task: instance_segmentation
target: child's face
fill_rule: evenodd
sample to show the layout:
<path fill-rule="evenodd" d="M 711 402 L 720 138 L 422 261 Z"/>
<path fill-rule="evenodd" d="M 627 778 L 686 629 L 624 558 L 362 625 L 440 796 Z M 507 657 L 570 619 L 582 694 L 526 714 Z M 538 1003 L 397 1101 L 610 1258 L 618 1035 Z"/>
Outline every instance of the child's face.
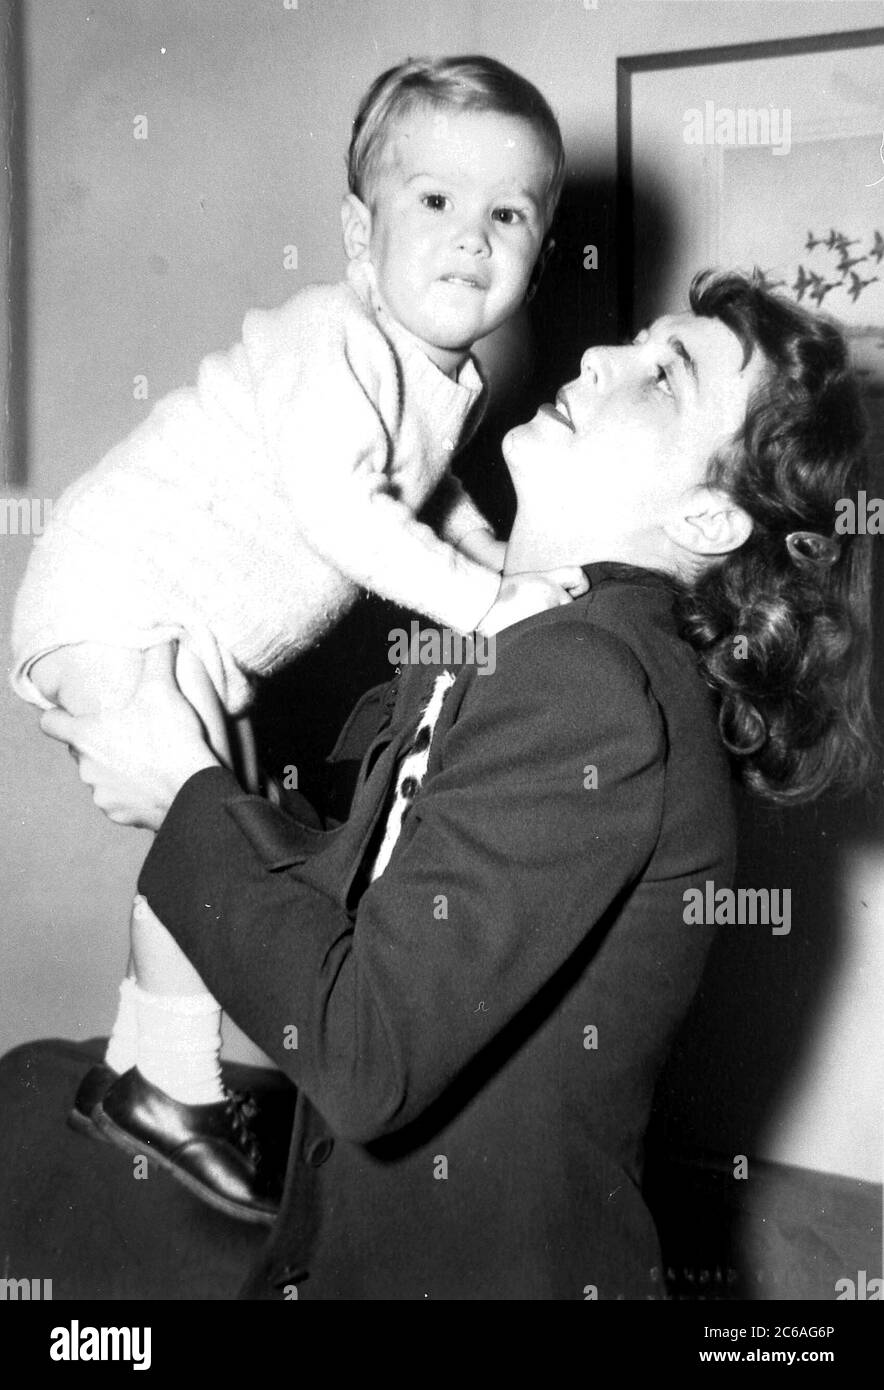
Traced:
<path fill-rule="evenodd" d="M 473 343 L 503 323 L 522 304 L 545 234 L 545 194 L 550 174 L 550 157 L 540 135 L 528 121 L 491 112 L 428 109 L 415 111 L 392 129 L 381 157 L 367 227 L 367 255 L 374 269 L 380 296 L 391 315 L 419 339 L 430 357 L 446 372 L 457 366 Z"/>

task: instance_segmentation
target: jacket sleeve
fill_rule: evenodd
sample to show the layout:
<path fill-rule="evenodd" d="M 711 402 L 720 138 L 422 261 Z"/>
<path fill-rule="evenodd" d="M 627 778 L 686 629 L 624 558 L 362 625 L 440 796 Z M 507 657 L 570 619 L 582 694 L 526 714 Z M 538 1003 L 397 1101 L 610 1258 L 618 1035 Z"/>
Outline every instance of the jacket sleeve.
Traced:
<path fill-rule="evenodd" d="M 353 919 L 343 906 L 309 883 L 297 862 L 268 869 L 228 813 L 241 794 L 229 774 L 217 768 L 199 773 L 180 792 L 147 858 L 139 886 L 225 1008 L 307 1094 L 337 1133 L 364 1143 L 396 1129 L 418 1116 L 537 995 L 642 873 L 654 849 L 661 817 L 665 739 L 662 720 L 640 664 L 619 640 L 576 623 L 535 627 L 499 650 L 496 673 L 475 679 L 444 742 L 442 763 L 420 790 L 388 868 L 363 894 Z"/>
<path fill-rule="evenodd" d="M 317 289 L 299 296 L 299 317 L 287 325 L 276 353 L 266 350 L 267 314 L 256 313 L 246 320 L 243 337 L 252 366 L 259 419 L 291 522 L 311 550 L 355 583 L 462 632 L 473 631 L 497 598 L 499 577 L 456 551 L 400 501 L 389 473 L 401 409 L 398 365 L 388 342 L 374 325 L 356 315 L 330 314 L 330 322 L 322 322 L 322 305 L 338 303 Z"/>

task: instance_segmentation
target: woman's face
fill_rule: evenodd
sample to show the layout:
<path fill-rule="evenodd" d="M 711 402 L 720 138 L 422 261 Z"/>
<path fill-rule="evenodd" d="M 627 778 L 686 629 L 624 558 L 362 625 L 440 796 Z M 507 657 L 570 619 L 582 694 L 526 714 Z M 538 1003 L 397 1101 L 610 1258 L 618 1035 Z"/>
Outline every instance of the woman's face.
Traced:
<path fill-rule="evenodd" d="M 764 360 L 757 350 L 744 368 L 742 344 L 721 321 L 687 314 L 659 319 L 629 346 L 592 348 L 582 358 L 580 376 L 557 393 L 556 406 L 542 406 L 533 420 L 508 432 L 503 449 L 522 510 L 551 535 L 570 542 L 588 556 L 607 541 L 611 554 L 622 557 L 635 543 L 637 561 L 647 553 L 648 538 L 689 512 L 705 482 L 711 457 L 744 423 L 749 396 L 764 372 Z"/>

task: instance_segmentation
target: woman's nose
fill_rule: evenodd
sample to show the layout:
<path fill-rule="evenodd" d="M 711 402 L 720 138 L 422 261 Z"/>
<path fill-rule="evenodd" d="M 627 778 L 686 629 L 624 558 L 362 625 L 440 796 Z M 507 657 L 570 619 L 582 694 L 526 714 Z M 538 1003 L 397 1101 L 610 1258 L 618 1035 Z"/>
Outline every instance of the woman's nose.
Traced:
<path fill-rule="evenodd" d="M 604 349 L 596 347 L 585 351 L 581 359 L 580 368 L 581 376 L 589 379 L 594 386 L 601 386 L 602 378 L 607 375 L 604 369 Z"/>
<path fill-rule="evenodd" d="M 605 389 L 617 382 L 624 382 L 638 366 L 635 349 L 631 346 L 614 347 L 606 346 L 591 348 L 584 353 L 581 359 L 581 375 L 589 377 L 597 389 Z"/>

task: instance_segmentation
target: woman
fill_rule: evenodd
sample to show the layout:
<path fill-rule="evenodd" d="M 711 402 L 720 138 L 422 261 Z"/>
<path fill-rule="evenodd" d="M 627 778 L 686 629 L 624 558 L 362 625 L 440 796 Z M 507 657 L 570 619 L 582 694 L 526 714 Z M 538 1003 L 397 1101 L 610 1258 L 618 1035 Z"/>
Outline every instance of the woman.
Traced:
<path fill-rule="evenodd" d="M 299 1086 L 291 1158 L 281 1216 L 243 1291 L 246 1297 L 528 1299 L 642 1298 L 662 1295 L 657 1237 L 640 1193 L 642 1139 L 666 1046 L 694 994 L 715 927 L 684 912 L 699 886 L 727 887 L 733 866 L 730 766 L 772 800 L 797 800 L 865 774 L 869 752 L 866 556 L 860 538 L 832 536 L 836 500 L 863 487 L 861 412 L 838 332 L 736 275 L 694 282 L 690 313 L 660 320 L 628 346 L 586 352 L 579 378 L 504 441 L 519 507 L 507 552 L 507 573 L 581 563 L 590 586 L 587 595 L 524 620 L 498 635 L 494 674 L 413 665 L 384 698 L 347 824 L 324 833 L 304 802 L 299 825 L 240 789 L 207 748 L 198 722 L 174 686 L 170 653 L 157 655 L 128 710 L 98 719 L 45 714 L 44 731 L 72 745 L 97 803 L 115 820 L 159 829 L 139 887 L 227 1010 Z M 153 1143 L 152 1121 L 164 1099 L 131 1088 L 127 1118 Z M 93 1115 L 99 1135 L 114 1122 L 98 1102 Z M 358 725 L 350 725 L 338 753 L 347 756 Z"/>

